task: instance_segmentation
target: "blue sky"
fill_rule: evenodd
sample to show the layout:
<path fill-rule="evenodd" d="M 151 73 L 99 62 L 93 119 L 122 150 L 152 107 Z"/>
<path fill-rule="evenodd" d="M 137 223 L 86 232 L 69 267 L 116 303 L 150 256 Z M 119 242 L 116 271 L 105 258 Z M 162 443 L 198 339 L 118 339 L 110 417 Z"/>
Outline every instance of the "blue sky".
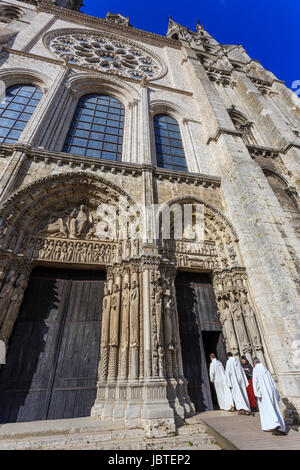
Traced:
<path fill-rule="evenodd" d="M 159 34 L 165 35 L 167 30 L 169 16 L 181 24 L 187 26 L 194 31 L 198 18 L 205 28 L 218 42 L 228 44 L 242 44 L 252 58 L 260 61 L 264 67 L 270 70 L 280 79 L 285 81 L 287 86 L 291 88 L 293 81 L 300 80 L 300 0 L 200 0 L 196 1 L 188 0 L 151 0 L 147 2 L 143 0 L 83 0 L 86 6 L 81 10 L 88 14 L 99 17 L 105 17 L 107 11 L 114 13 L 120 13 L 130 18 L 130 22 L 134 27 Z"/>

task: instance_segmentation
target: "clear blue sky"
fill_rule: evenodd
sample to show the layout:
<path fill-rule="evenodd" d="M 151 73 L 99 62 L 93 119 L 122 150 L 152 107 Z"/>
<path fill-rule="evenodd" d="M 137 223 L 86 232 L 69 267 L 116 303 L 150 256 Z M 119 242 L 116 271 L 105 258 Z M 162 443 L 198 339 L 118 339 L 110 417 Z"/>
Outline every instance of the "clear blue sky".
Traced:
<path fill-rule="evenodd" d="M 300 0 L 179 0 L 125 0 L 83 0 L 86 6 L 81 10 L 88 14 L 99 17 L 105 17 L 107 11 L 118 13 L 130 18 L 130 22 L 134 27 L 159 34 L 165 35 L 168 27 L 168 16 L 183 25 L 195 30 L 197 19 L 218 42 L 228 44 L 242 44 L 252 58 L 260 61 L 264 67 L 270 70 L 280 79 L 285 81 L 287 86 L 291 88 L 293 81 L 300 80 Z"/>

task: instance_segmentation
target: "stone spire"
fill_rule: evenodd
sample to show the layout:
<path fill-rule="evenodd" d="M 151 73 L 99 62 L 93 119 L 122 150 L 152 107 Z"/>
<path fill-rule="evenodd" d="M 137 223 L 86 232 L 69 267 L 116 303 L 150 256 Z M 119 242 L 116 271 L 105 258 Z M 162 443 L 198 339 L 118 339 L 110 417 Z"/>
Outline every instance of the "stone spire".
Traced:
<path fill-rule="evenodd" d="M 203 27 L 198 20 L 196 27 L 196 31 L 193 31 L 187 27 L 183 26 L 176 22 L 170 17 L 169 18 L 168 30 L 166 36 L 172 39 L 179 40 L 183 45 L 187 45 L 187 44 L 191 47 L 203 49 L 203 50 L 209 46 L 212 47 L 219 47 L 218 43 Z"/>

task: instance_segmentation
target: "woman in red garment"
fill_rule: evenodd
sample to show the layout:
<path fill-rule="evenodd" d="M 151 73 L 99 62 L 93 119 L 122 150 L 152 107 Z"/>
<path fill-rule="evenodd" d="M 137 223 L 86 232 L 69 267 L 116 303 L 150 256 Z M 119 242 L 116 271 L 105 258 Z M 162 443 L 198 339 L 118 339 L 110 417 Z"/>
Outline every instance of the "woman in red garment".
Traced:
<path fill-rule="evenodd" d="M 241 361 L 242 367 L 246 375 L 249 385 L 247 388 L 247 392 L 251 409 L 252 413 L 253 412 L 257 410 L 255 397 L 253 387 L 252 380 L 253 368 L 245 356 L 241 356 Z"/>

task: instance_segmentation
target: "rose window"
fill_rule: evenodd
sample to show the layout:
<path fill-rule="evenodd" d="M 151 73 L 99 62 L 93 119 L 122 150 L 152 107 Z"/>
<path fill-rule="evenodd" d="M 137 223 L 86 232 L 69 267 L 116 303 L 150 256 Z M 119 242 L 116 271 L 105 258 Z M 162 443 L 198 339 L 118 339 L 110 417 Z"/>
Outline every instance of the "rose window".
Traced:
<path fill-rule="evenodd" d="M 144 75 L 149 79 L 156 77 L 160 74 L 162 68 L 158 58 L 152 56 L 150 52 L 137 45 L 122 41 L 115 40 L 107 37 L 97 36 L 90 34 L 74 34 L 70 35 L 63 35 L 57 36 L 51 40 L 49 46 L 52 52 L 62 59 L 66 60 L 71 64 L 86 66 L 103 71 L 108 71 L 120 75 L 124 75 L 138 79 L 142 79 Z"/>

